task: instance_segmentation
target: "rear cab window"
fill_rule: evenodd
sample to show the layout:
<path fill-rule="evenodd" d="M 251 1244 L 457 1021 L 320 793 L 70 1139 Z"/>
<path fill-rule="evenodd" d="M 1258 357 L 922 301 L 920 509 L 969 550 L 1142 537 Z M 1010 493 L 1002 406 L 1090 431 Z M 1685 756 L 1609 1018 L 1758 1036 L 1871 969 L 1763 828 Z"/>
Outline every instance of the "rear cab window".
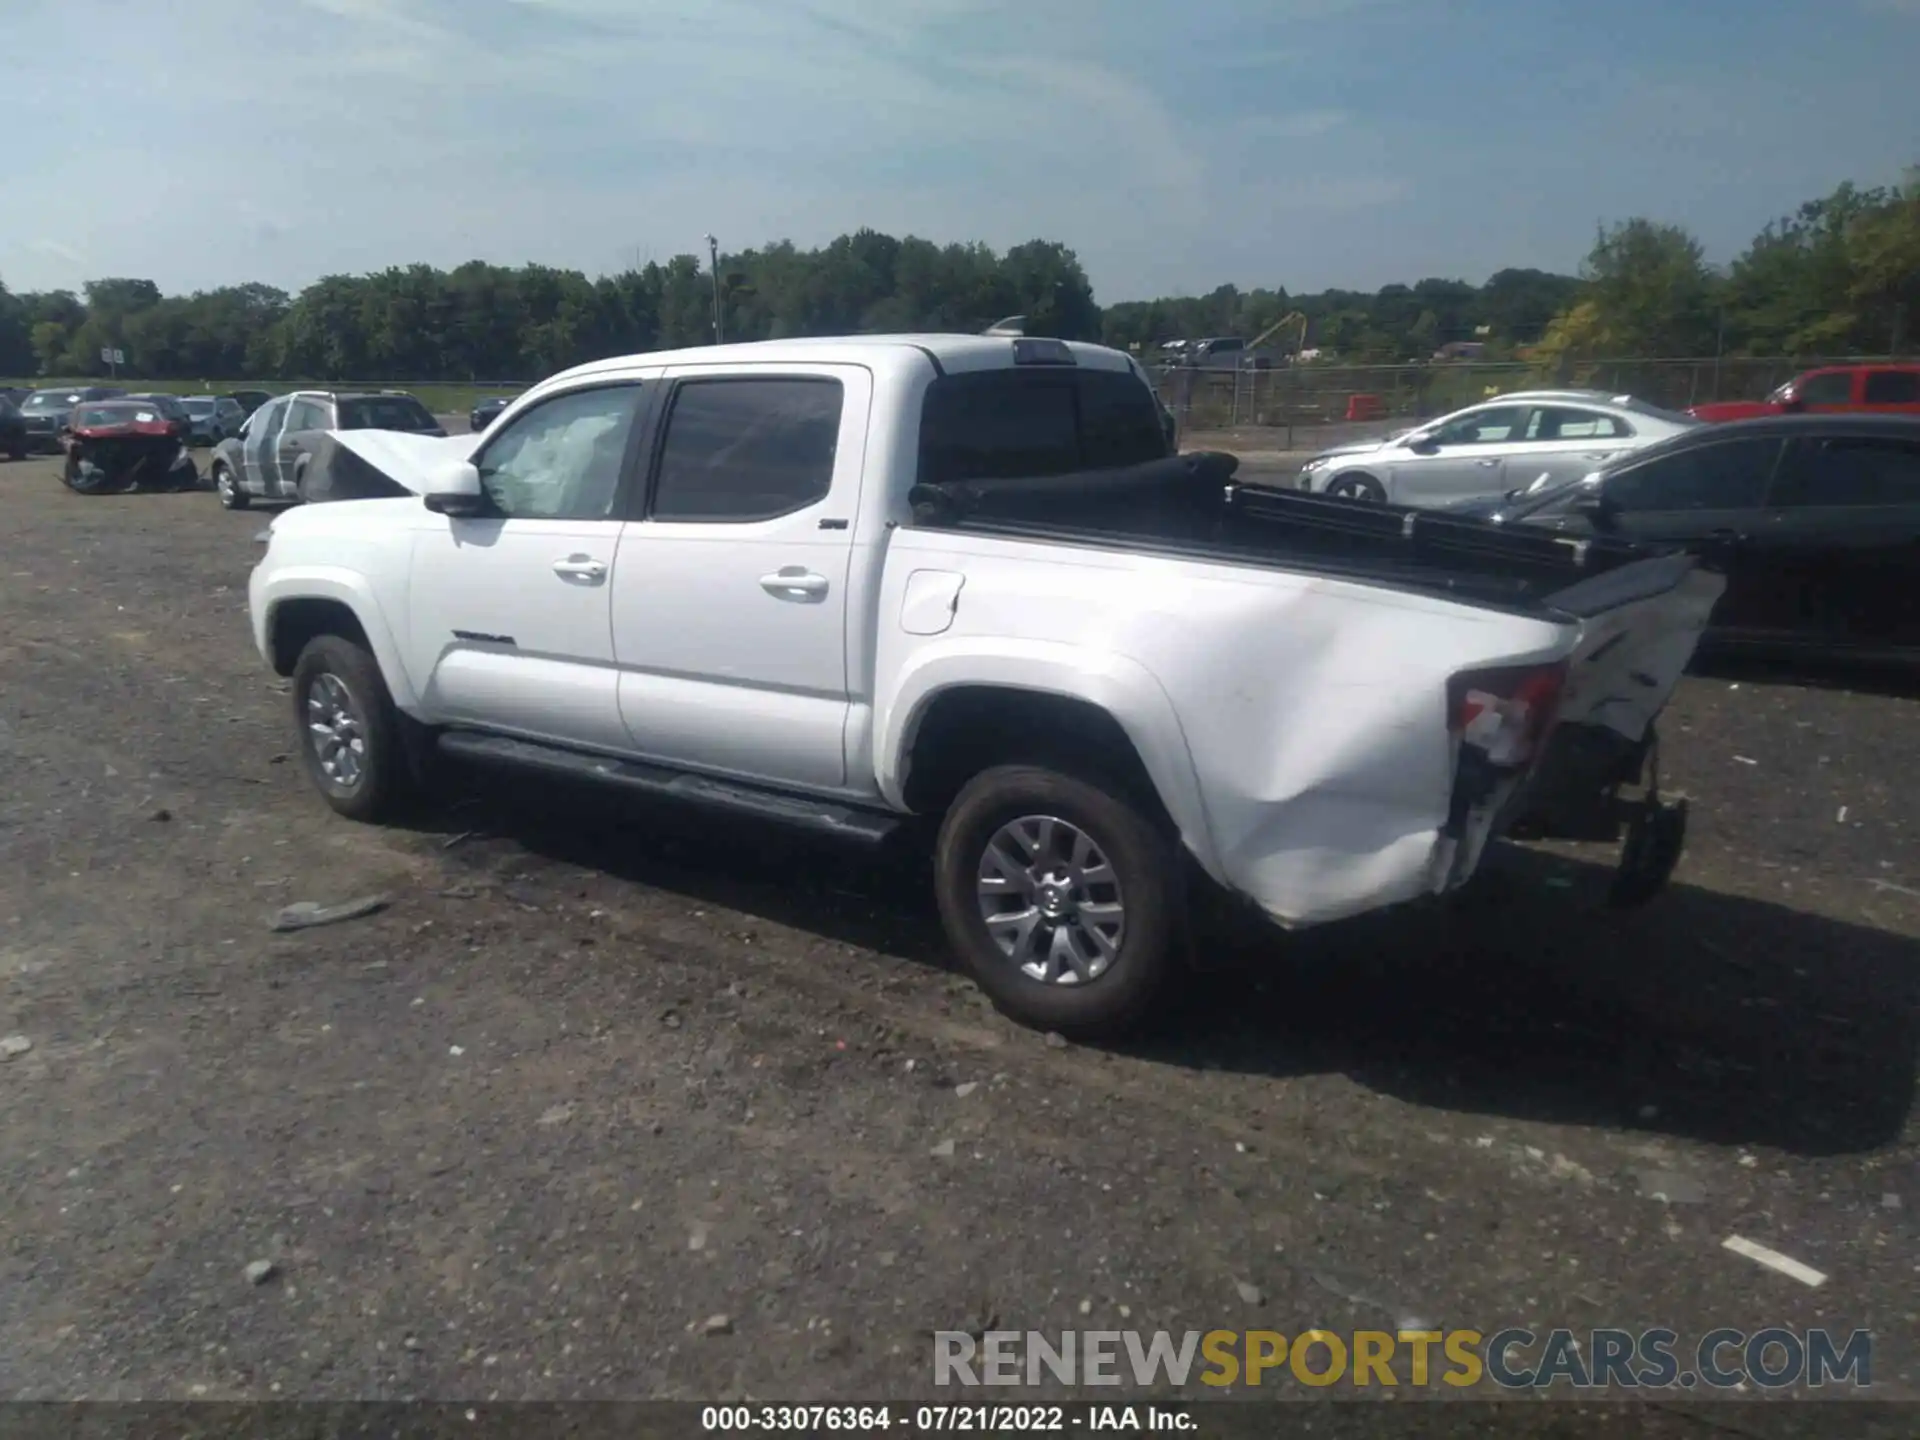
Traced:
<path fill-rule="evenodd" d="M 919 481 L 932 484 L 991 479 L 1039 478 L 1089 470 L 1122 468 L 1164 458 L 1170 453 L 1158 403 L 1151 389 L 1131 371 L 1062 367 L 1000 369 L 950 374 L 931 382 L 923 403 L 919 450 Z"/>

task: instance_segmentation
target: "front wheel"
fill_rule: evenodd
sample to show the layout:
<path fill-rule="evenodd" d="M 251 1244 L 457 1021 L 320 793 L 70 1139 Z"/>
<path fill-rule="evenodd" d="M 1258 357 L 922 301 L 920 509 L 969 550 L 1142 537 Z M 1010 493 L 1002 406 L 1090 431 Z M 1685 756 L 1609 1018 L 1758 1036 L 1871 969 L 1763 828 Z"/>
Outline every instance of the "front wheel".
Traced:
<path fill-rule="evenodd" d="M 395 815 L 408 798 L 409 778 L 398 715 L 375 658 L 357 643 L 336 635 L 321 635 L 306 644 L 294 669 L 292 695 L 302 764 L 310 780 L 334 811 L 348 818 L 375 824 Z"/>
<path fill-rule="evenodd" d="M 235 511 L 248 509 L 250 498 L 240 486 L 236 476 L 230 466 L 220 462 L 213 467 L 214 487 L 220 503 L 224 509 Z"/>
<path fill-rule="evenodd" d="M 1356 472 L 1337 476 L 1329 483 L 1326 492 L 1329 496 L 1379 503 L 1386 501 L 1385 489 L 1374 477 Z"/>
<path fill-rule="evenodd" d="M 982 772 L 965 786 L 945 816 L 935 852 L 936 894 L 947 938 L 999 1009 L 1022 1024 L 1085 1039 L 1118 1036 L 1139 1026 L 1177 969 L 1181 900 L 1178 851 L 1153 821 L 1115 792 L 1070 775 L 1032 766 L 1002 766 Z"/>
<path fill-rule="evenodd" d="M 62 469 L 62 482 L 75 493 L 89 496 L 119 493 L 128 487 L 128 479 L 124 477 L 114 478 L 100 465 L 69 452 Z"/>

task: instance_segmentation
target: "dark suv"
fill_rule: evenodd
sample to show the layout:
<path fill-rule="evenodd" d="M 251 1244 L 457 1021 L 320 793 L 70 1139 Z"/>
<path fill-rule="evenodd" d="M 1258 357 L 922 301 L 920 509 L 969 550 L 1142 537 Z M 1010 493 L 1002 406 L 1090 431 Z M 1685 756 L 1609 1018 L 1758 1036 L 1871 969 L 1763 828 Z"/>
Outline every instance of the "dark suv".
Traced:
<path fill-rule="evenodd" d="M 107 386 L 45 388 L 32 391 L 19 406 L 25 424 L 27 445 L 32 450 L 56 453 L 60 450 L 59 434 L 72 410 L 80 404 L 125 396 L 124 389 Z"/>
<path fill-rule="evenodd" d="M 373 429 L 442 437 L 447 433 L 417 398 L 403 392 L 354 393 L 301 391 L 273 399 L 249 416 L 238 434 L 219 443 L 212 456 L 211 473 L 223 507 L 242 510 L 254 499 L 285 501 L 304 499 L 301 482 L 324 433 L 335 430 Z"/>

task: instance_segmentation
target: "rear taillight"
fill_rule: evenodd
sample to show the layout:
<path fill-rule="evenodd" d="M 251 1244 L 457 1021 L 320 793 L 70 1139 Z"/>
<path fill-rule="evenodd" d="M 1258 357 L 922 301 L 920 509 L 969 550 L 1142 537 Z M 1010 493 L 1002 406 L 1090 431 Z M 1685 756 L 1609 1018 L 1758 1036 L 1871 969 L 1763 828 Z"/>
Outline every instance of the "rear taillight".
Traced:
<path fill-rule="evenodd" d="M 1450 726 L 1464 744 L 1482 752 L 1488 762 L 1499 768 L 1522 768 L 1536 759 L 1554 723 L 1567 674 L 1564 661 L 1550 666 L 1509 668 L 1468 672 L 1455 676 L 1449 686 Z"/>

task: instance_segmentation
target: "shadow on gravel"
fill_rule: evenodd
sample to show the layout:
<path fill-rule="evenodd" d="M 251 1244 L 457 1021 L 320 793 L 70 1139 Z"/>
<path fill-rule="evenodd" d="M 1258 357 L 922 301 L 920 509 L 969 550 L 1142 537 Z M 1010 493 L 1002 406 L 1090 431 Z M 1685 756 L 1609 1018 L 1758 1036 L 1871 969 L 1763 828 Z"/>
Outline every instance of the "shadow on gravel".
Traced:
<path fill-rule="evenodd" d="M 1904 666 L 1812 657 L 1773 658 L 1725 653 L 1699 655 L 1688 673 L 1706 679 L 1792 686 L 1813 689 L 1842 691 L 1908 699 L 1920 698 L 1920 663 Z"/>
<path fill-rule="evenodd" d="M 1230 925 L 1206 943 L 1210 965 L 1158 1034 L 1119 1049 L 1155 1063 L 1279 1076 L 1337 1072 L 1409 1101 L 1444 1109 L 1657 1132 L 1820 1155 L 1868 1151 L 1898 1138 L 1912 1103 L 1920 1028 L 1920 944 L 1897 935 L 1679 884 L 1641 912 L 1615 913 L 1603 904 L 1610 869 L 1536 851 L 1498 847 L 1474 890 L 1457 904 L 1411 907 L 1288 938 L 1256 924 Z M 437 817 L 433 827 L 446 834 L 484 827 L 547 860 L 572 864 L 934 968 L 949 968 L 923 853 L 908 844 L 878 854 L 658 805 L 638 806 L 596 793 L 519 781 L 489 789 L 489 804 Z"/>
<path fill-rule="evenodd" d="M 1479 888 L 1454 905 L 1410 908 L 1286 939 L 1283 971 L 1270 938 L 1241 932 L 1228 941 L 1235 962 L 1213 976 L 1174 1029 L 1135 1053 L 1174 1063 L 1279 1075 L 1337 1071 L 1388 1094 L 1438 1108 L 1575 1124 L 1613 1126 L 1818 1155 L 1866 1152 L 1898 1139 L 1912 1105 L 1920 1030 L 1920 943 L 1890 933 L 1680 884 L 1639 912 L 1612 912 L 1604 903 L 1610 869 L 1510 845 L 1490 854 Z"/>

